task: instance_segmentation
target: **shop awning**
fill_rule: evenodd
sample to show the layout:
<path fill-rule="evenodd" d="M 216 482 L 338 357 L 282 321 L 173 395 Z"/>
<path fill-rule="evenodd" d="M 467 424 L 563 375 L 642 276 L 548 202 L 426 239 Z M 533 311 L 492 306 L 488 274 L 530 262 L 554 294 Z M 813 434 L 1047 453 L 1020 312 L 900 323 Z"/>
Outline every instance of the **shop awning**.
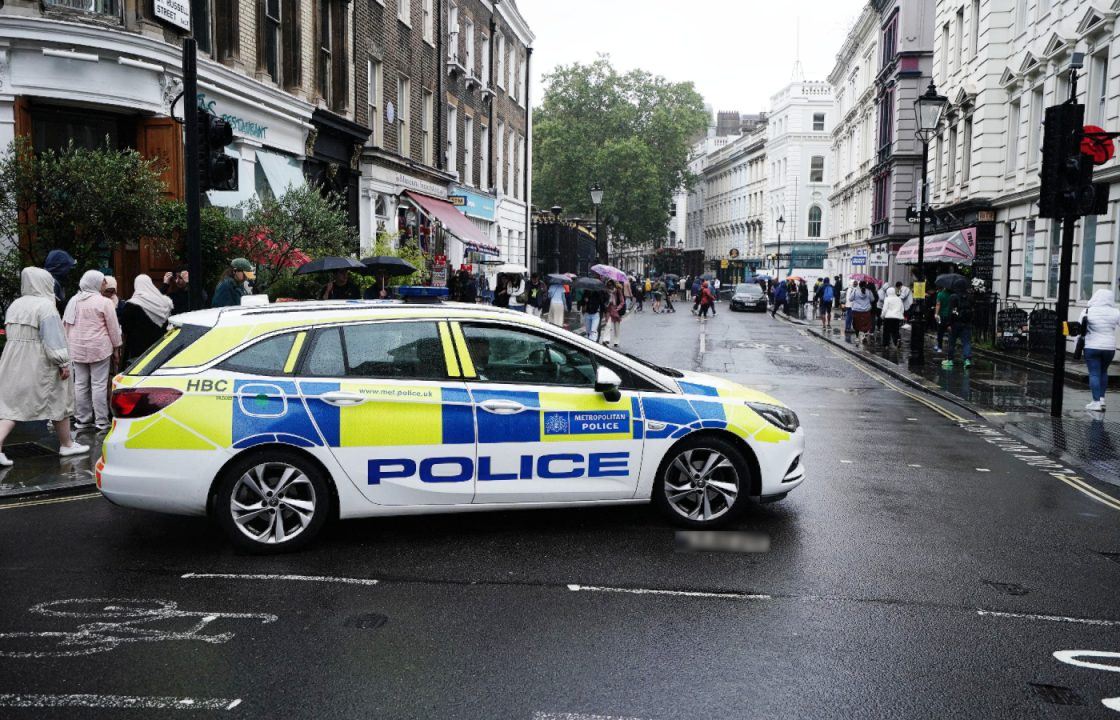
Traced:
<path fill-rule="evenodd" d="M 446 201 L 422 194 L 405 191 L 405 195 L 430 217 L 440 221 L 445 229 L 461 241 L 469 250 L 485 255 L 500 256 L 500 251 L 496 246 L 492 245 L 479 229 L 464 215 L 457 208 Z"/>
<path fill-rule="evenodd" d="M 289 188 L 298 188 L 303 186 L 306 182 L 299 162 L 291 158 L 259 149 L 256 153 L 256 159 L 269 183 L 275 196 L 280 197 L 286 193 Z"/>
<path fill-rule="evenodd" d="M 975 258 L 976 246 L 976 228 L 966 228 L 966 229 L 930 236 L 925 239 L 924 254 L 924 261 L 928 263 L 950 263 L 970 266 Z M 897 252 L 896 259 L 899 264 L 914 264 L 918 263 L 919 238 L 913 238 L 904 244 Z"/>

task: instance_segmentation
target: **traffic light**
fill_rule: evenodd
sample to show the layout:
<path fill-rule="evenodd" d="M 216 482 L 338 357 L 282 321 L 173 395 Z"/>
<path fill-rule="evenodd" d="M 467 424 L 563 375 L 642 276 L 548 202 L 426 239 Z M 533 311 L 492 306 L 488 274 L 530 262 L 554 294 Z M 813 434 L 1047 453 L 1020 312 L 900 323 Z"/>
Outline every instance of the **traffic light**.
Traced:
<path fill-rule="evenodd" d="M 217 117 L 199 107 L 198 112 L 199 142 L 198 159 L 199 164 L 200 190 L 236 191 L 238 187 L 238 159 L 225 153 L 224 148 L 233 142 L 232 128 L 226 120 Z"/>
<path fill-rule="evenodd" d="M 1104 184 L 1098 186 L 1093 183 L 1094 159 L 1081 151 L 1084 134 L 1084 105 L 1067 103 L 1046 109 L 1045 117 L 1039 212 L 1039 217 L 1059 219 L 1107 212 L 1108 186 Z"/>

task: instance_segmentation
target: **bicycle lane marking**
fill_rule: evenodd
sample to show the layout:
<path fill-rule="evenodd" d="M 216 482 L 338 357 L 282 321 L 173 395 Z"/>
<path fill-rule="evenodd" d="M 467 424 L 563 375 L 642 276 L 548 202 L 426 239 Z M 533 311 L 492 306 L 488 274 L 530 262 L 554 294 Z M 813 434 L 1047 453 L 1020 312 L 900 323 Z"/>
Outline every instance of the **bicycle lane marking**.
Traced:
<path fill-rule="evenodd" d="M 1116 652 L 1084 650 L 1063 650 L 1053 652 L 1054 658 L 1063 663 L 1077 667 L 1108 672 L 1120 673 L 1120 663 L 1104 663 L 1092 662 L 1082 659 L 1086 657 L 1096 659 L 1108 659 L 1120 661 L 1120 653 Z M 1120 712 L 1120 697 L 1102 698 L 1102 704 L 1109 709 Z"/>

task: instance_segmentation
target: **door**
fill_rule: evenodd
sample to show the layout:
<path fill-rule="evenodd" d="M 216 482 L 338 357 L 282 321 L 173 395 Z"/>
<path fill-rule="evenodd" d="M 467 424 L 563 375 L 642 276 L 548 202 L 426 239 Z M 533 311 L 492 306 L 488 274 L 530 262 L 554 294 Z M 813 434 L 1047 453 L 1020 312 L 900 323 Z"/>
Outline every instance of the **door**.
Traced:
<path fill-rule="evenodd" d="M 433 321 L 392 321 L 353 324 L 317 329 L 299 371 L 301 391 L 325 441 L 348 476 L 370 501 L 384 506 L 470 504 L 474 493 L 475 438 L 472 409 L 446 324 Z"/>
<path fill-rule="evenodd" d="M 643 447 L 640 404 L 636 393 L 623 387 L 620 400 L 611 401 L 595 389 L 596 366 L 602 361 L 595 353 L 544 333 L 516 326 L 481 322 L 452 326 L 473 406 L 478 445 L 475 503 L 550 502 L 626 499 L 634 496 L 641 467 Z"/>

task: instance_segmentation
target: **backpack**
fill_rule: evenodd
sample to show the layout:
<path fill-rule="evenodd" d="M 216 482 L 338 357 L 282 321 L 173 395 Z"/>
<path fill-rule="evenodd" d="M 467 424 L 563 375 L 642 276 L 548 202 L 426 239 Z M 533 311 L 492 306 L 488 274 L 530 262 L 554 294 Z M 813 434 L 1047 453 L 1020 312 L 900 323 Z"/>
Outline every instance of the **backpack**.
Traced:
<path fill-rule="evenodd" d="M 973 321 L 973 306 L 971 297 L 966 294 L 954 294 L 951 304 L 951 315 L 954 320 L 958 320 L 965 323 Z"/>
<path fill-rule="evenodd" d="M 648 279 L 647 278 L 644 284 L 644 292 L 649 293 L 652 289 L 652 285 L 650 280 Z"/>
<path fill-rule="evenodd" d="M 824 303 L 832 303 L 834 299 L 834 293 L 832 285 L 823 285 L 821 296 Z"/>

